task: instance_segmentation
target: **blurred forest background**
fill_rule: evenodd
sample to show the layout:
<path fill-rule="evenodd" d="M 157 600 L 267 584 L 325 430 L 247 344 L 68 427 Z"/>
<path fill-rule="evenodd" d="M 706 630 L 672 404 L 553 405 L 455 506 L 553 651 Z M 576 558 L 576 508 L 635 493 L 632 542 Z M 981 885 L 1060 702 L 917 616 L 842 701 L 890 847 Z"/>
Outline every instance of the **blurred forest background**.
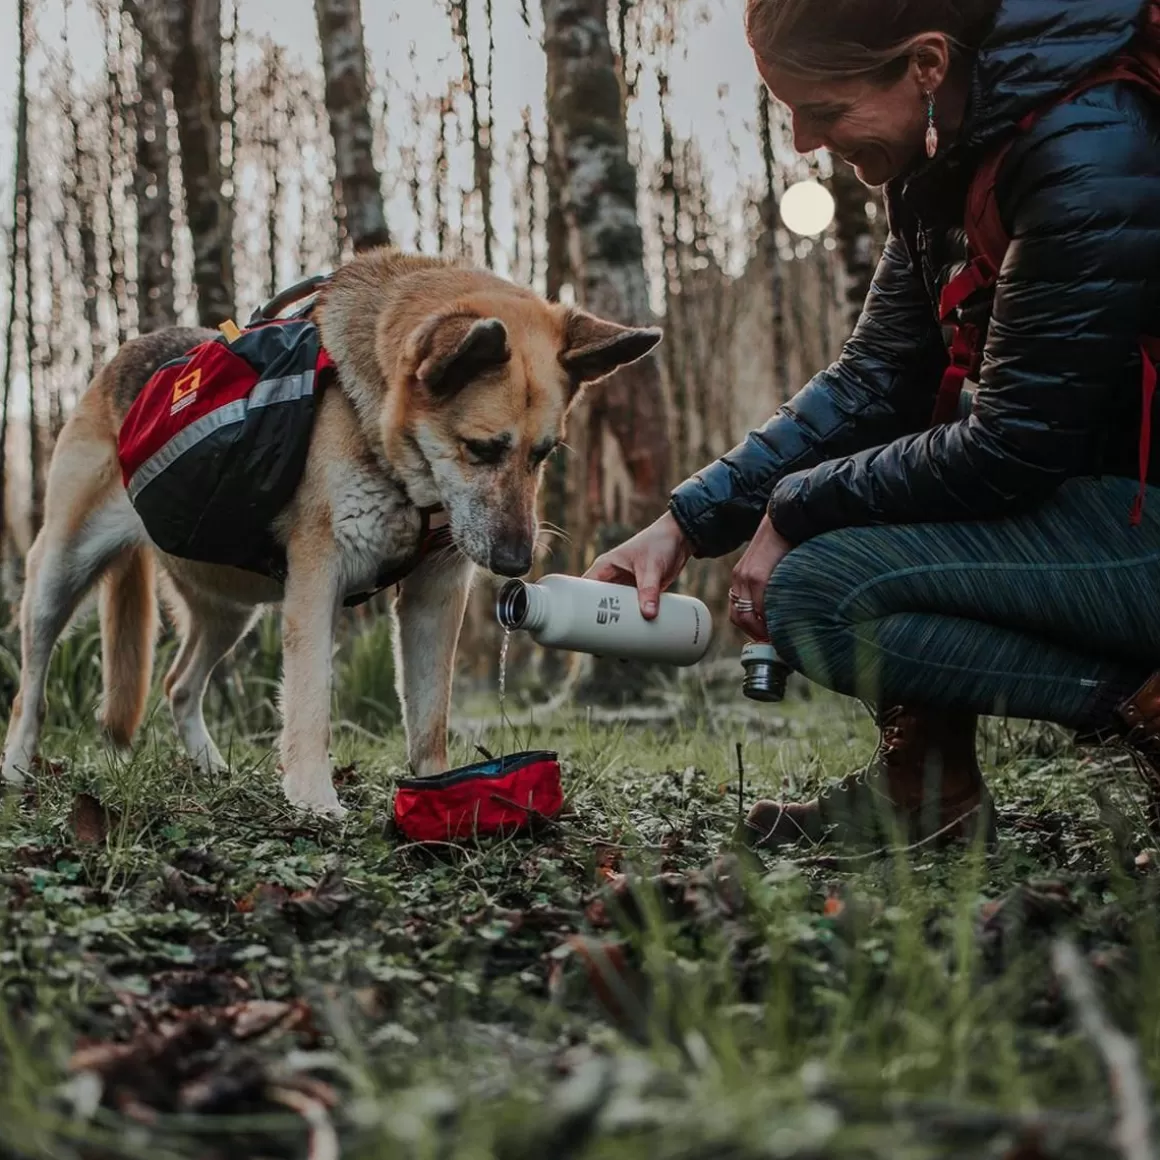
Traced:
<path fill-rule="evenodd" d="M 784 113 L 767 95 L 743 49 L 742 0 L 365 0 L 257 0 L 0 0 L 4 45 L 13 45 L 12 124 L 1 142 L 4 236 L 0 288 L 0 470 L 4 607 L 18 598 L 22 559 L 41 519 L 45 473 L 54 438 L 94 372 L 126 338 L 174 322 L 245 320 L 262 301 L 301 276 L 331 269 L 360 248 L 382 244 L 470 259 L 553 296 L 627 322 L 660 321 L 668 335 L 655 360 L 624 371 L 572 419 L 568 453 L 550 465 L 542 514 L 564 533 L 547 539 L 541 570 L 570 570 L 660 513 L 670 486 L 732 446 L 836 355 L 865 296 L 885 226 L 878 201 L 842 166 L 794 154 Z M 830 186 L 838 206 L 834 225 L 816 240 L 793 237 L 782 227 L 776 209 L 786 185 L 811 174 Z M 479 583 L 461 658 L 464 675 L 494 672 L 497 642 L 490 615 L 493 586 Z M 684 584 L 721 610 L 730 568 L 719 562 L 694 566 Z"/>

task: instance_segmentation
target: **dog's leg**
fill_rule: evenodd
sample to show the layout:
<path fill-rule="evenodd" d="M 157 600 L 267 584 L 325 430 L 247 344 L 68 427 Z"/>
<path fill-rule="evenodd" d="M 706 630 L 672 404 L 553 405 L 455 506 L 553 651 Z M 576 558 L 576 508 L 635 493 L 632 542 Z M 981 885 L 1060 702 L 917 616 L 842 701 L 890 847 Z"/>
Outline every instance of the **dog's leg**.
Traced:
<path fill-rule="evenodd" d="M 426 559 L 403 583 L 395 605 L 396 627 L 396 680 L 406 726 L 409 763 L 417 776 L 430 776 L 447 769 L 447 729 L 456 651 L 475 568 L 466 558 L 451 553 L 438 553 Z"/>
<path fill-rule="evenodd" d="M 176 730 L 189 756 L 207 773 L 225 771 L 227 765 L 210 735 L 204 719 L 203 701 L 209 679 L 217 665 L 228 655 L 253 624 L 259 611 L 220 602 L 198 600 L 183 592 L 188 619 L 178 656 L 166 678 L 166 691 Z"/>
<path fill-rule="evenodd" d="M 14 700 L 3 758 L 2 780 L 18 784 L 32 767 L 46 710 L 45 692 L 49 663 L 56 642 L 80 602 L 106 568 L 140 538 L 137 522 L 122 491 L 102 508 L 93 512 L 70 534 L 63 515 L 85 514 L 61 511 L 60 505 L 48 505 L 46 522 L 29 552 L 20 618 L 21 630 L 21 665 L 20 688 Z"/>
<path fill-rule="evenodd" d="M 338 817 L 345 813 L 334 788 L 329 750 L 333 644 L 340 597 L 334 557 L 319 553 L 317 536 L 308 544 L 308 532 L 301 530 L 288 547 L 289 565 L 283 604 L 283 669 L 281 754 L 284 792 L 291 803 L 313 811 Z"/>

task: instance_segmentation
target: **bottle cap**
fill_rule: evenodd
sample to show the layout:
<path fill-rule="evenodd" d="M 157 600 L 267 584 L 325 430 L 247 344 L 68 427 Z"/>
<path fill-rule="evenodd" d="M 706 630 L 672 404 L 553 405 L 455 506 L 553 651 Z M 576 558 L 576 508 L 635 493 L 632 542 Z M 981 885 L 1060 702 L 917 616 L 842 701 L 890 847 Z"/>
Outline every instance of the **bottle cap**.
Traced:
<path fill-rule="evenodd" d="M 753 663 L 777 663 L 780 659 L 772 644 L 755 642 L 751 642 L 742 649 L 741 658 L 742 664 Z"/>

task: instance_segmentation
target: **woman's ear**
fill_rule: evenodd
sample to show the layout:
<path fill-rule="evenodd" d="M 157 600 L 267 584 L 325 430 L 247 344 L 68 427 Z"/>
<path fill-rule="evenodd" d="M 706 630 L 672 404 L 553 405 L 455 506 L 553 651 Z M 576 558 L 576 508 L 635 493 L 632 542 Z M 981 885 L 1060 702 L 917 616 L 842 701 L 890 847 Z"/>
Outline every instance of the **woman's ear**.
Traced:
<path fill-rule="evenodd" d="M 936 92 L 946 79 L 950 71 L 952 56 L 951 40 L 943 33 L 933 32 L 916 37 L 911 46 L 911 72 L 918 85 L 920 92 Z"/>

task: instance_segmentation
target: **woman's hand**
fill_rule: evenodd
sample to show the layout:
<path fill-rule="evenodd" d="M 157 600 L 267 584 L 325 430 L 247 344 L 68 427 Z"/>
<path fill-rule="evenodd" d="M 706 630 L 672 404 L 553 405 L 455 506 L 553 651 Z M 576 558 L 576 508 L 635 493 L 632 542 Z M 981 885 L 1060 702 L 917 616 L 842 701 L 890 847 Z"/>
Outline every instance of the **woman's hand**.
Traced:
<path fill-rule="evenodd" d="M 733 572 L 730 593 L 730 620 L 754 641 L 768 641 L 764 610 L 765 592 L 773 571 L 792 548 L 791 544 L 779 535 L 767 515 L 762 520 L 757 532 Z"/>
<path fill-rule="evenodd" d="M 641 614 L 650 621 L 657 616 L 659 595 L 675 581 L 693 554 L 693 549 L 670 512 L 666 512 L 662 517 L 621 545 L 599 557 L 585 574 L 585 578 L 637 587 Z"/>

